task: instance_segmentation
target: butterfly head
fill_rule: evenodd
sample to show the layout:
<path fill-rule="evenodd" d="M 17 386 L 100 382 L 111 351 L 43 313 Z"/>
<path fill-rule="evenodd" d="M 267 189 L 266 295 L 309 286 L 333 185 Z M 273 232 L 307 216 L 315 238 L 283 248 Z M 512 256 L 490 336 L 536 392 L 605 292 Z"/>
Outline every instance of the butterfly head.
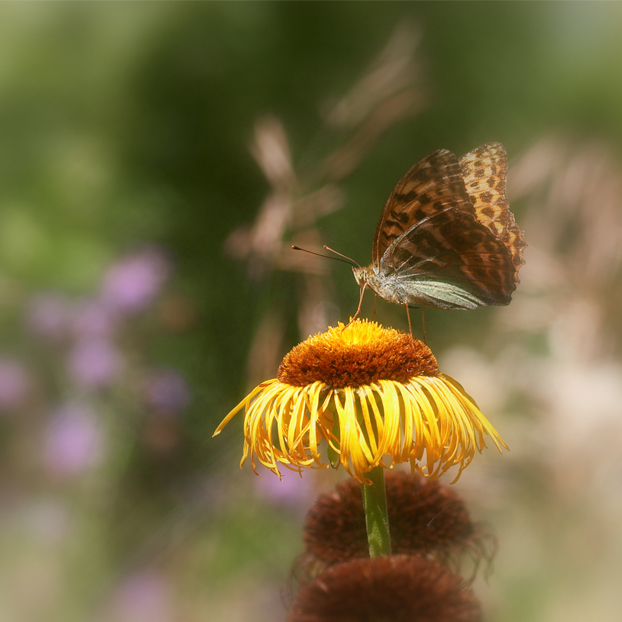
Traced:
<path fill-rule="evenodd" d="M 352 268 L 355 279 L 358 285 L 362 287 L 368 284 L 370 273 L 370 267 L 361 267 L 353 266 Z"/>

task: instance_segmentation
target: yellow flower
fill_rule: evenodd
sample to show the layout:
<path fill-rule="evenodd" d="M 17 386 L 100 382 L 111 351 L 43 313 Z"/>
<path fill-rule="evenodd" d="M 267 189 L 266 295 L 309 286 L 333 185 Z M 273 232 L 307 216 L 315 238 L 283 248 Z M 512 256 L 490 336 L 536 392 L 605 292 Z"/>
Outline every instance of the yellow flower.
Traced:
<path fill-rule="evenodd" d="M 357 320 L 344 328 L 343 324 L 308 339 L 287 354 L 280 365 L 276 378 L 262 383 L 228 414 L 213 434 L 218 435 L 235 414 L 244 409 L 244 447 L 241 466 L 249 456 L 255 471 L 255 459 L 280 476 L 278 463 L 297 471 L 304 467 L 329 467 L 326 454 L 333 466 L 342 465 L 348 473 L 363 483 L 370 483 L 364 475 L 376 466 L 391 468 L 397 463 L 410 462 L 412 470 L 435 479 L 453 466 L 459 465 L 458 477 L 474 456 L 485 448 L 485 435 L 489 436 L 499 450 L 507 446 L 459 383 L 439 371 L 435 357 L 426 345 L 397 330 L 384 328 L 374 322 Z"/>

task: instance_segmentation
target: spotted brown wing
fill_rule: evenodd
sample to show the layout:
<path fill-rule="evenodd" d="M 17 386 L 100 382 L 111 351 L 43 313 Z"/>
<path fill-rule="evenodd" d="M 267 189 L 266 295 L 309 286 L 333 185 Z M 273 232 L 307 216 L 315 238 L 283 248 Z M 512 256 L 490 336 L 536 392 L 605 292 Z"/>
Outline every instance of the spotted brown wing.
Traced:
<path fill-rule="evenodd" d="M 473 208 L 462 177 L 462 170 L 456 156 L 448 150 L 439 149 L 426 156 L 412 167 L 397 184 L 386 202 L 376 228 L 372 251 L 372 263 L 377 266 L 387 250 L 394 242 L 414 225 L 423 223 L 443 210 L 466 211 L 475 218 Z"/>
<path fill-rule="evenodd" d="M 506 247 L 510 252 L 515 270 L 515 283 L 518 284 L 518 269 L 524 264 L 523 250 L 526 245 L 523 232 L 517 224 L 510 210 L 506 192 L 507 160 L 506 151 L 502 144 L 493 142 L 481 146 L 463 156 L 459 160 L 465 185 L 475 211 L 477 220 L 487 227 Z"/>
<path fill-rule="evenodd" d="M 473 214 L 449 204 L 445 209 L 441 209 L 416 223 L 393 243 L 381 258 L 380 269 L 383 275 L 396 274 L 400 284 L 400 289 L 409 294 L 409 302 L 444 309 L 474 308 L 479 305 L 507 305 L 511 300 L 511 295 L 516 287 L 514 280 L 515 270 L 509 250 L 484 225 L 477 221 Z"/>

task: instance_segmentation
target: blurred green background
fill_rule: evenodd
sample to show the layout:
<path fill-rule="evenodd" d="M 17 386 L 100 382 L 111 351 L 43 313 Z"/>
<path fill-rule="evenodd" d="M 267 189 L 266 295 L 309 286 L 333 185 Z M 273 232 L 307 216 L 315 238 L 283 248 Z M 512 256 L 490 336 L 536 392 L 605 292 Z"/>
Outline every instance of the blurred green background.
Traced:
<path fill-rule="evenodd" d="M 353 314 L 359 295 L 349 267 L 300 257 L 288 248 L 292 242 L 317 248 L 326 243 L 366 265 L 377 217 L 394 184 L 415 161 L 441 146 L 461 155 L 487 141 L 500 141 L 509 152 L 509 199 L 529 245 L 512 306 L 463 312 L 426 311 L 427 339 L 445 370 L 466 386 L 512 449 L 508 455 L 479 455 L 457 485 L 477 519 L 493 524 L 501 543 L 493 576 L 474 585 L 490 621 L 619 620 L 622 540 L 622 462 L 621 263 L 622 223 L 622 5 L 615 3 L 418 3 L 161 3 L 3 3 L 0 7 L 0 565 L 0 621 L 276 621 L 286 617 L 280 591 L 301 548 L 302 521 L 315 496 L 346 475 L 313 471 L 279 482 L 237 467 L 242 449 L 241 417 L 214 440 L 213 429 L 254 383 L 274 376 L 281 356 L 299 340 Z M 377 320 L 406 329 L 404 310 L 379 301 Z M 363 313 L 371 316 L 370 294 Z"/>

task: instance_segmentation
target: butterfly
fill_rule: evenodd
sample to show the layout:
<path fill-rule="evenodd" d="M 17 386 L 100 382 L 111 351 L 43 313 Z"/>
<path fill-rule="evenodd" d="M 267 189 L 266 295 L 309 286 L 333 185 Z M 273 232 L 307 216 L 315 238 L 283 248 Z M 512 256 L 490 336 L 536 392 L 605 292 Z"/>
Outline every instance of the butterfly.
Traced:
<path fill-rule="evenodd" d="M 436 150 L 415 164 L 397 184 L 386 202 L 377 225 L 372 246 L 372 263 L 366 267 L 353 267 L 354 276 L 361 289 L 358 316 L 366 287 L 387 301 L 407 306 L 423 306 L 438 309 L 471 309 L 484 305 L 508 305 L 519 281 L 517 272 L 523 263 L 524 235 L 510 211 L 506 193 L 507 155 L 502 143 L 492 142 L 483 145 L 459 158 L 447 149 Z"/>

